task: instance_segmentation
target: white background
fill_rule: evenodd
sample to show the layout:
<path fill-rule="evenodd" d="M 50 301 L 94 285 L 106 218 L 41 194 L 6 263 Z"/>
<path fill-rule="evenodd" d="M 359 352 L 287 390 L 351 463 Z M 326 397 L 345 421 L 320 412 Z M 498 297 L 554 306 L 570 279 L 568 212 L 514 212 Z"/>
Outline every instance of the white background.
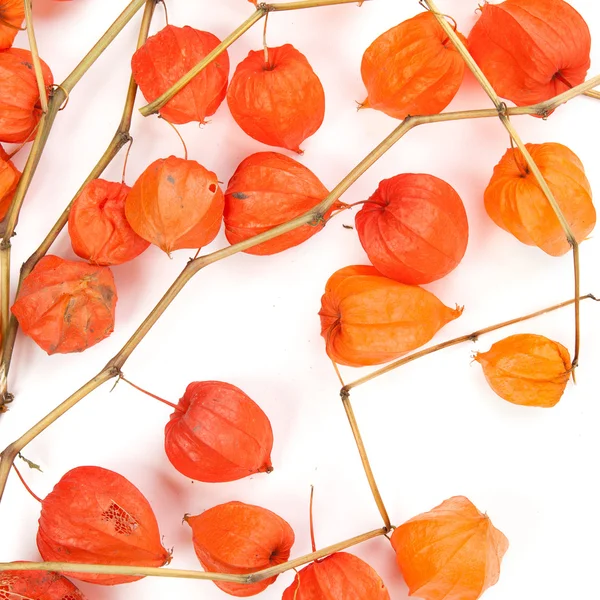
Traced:
<path fill-rule="evenodd" d="M 305 245 L 272 257 L 236 256 L 200 272 L 143 342 L 124 368 L 126 377 L 175 402 L 191 380 L 226 380 L 244 389 L 268 414 L 275 430 L 274 473 L 227 484 L 192 483 L 173 469 L 162 451 L 163 429 L 171 411 L 122 383 L 111 393 L 107 383 L 27 447 L 25 455 L 43 467 L 43 474 L 23 469 L 36 492 L 44 496 L 67 470 L 79 465 L 98 465 L 116 470 L 136 484 L 155 507 L 166 547 L 174 547 L 174 567 L 199 568 L 183 517 L 233 499 L 259 504 L 289 520 L 297 535 L 293 556 L 309 553 L 308 504 L 310 485 L 314 483 L 317 544 L 322 547 L 381 526 L 338 395 L 339 385 L 324 350 L 317 313 L 326 280 L 339 267 L 367 262 L 355 232 L 341 227 L 354 219 L 346 213 Z M 600 307 L 588 301 L 582 305 L 583 341 L 577 387 L 570 384 L 560 404 L 549 411 L 509 405 L 491 392 L 470 353 L 518 331 L 544 334 L 573 348 L 573 314 L 569 309 L 428 357 L 356 390 L 352 399 L 380 488 L 395 525 L 457 494 L 467 495 L 511 540 L 498 585 L 486 593 L 487 600 L 559 600 L 593 596 L 600 558 L 600 491 L 598 487 L 600 352 Z M 523 245 L 493 225 L 483 209 L 482 195 L 492 170 L 509 145 L 507 134 L 496 119 L 441 124 L 413 130 L 342 197 L 349 203 L 368 198 L 381 179 L 405 172 L 425 172 L 444 178 L 459 191 L 467 208 L 472 233 L 464 262 L 450 276 L 427 287 L 449 305 L 465 304 L 465 313 L 435 337 L 440 341 L 568 299 L 572 292 L 571 256 L 556 259 Z M 365 96 L 359 70 L 362 53 L 377 35 L 421 10 L 416 1 L 374 0 L 369 3 L 270 15 L 269 44 L 291 43 L 308 56 L 328 95 L 324 127 L 304 145 L 303 161 L 331 188 L 398 124 L 380 112 L 355 110 Z M 13 281 L 20 263 L 31 253 L 103 152 L 120 119 L 140 13 L 73 91 L 67 111 L 61 112 L 24 208 L 13 250 Z M 114 269 L 119 292 L 116 331 L 110 338 L 81 355 L 47 356 L 30 340 L 19 337 L 10 380 L 15 403 L 0 420 L 0 444 L 3 448 L 93 375 L 115 354 L 185 265 L 191 253 L 177 251 L 172 260 L 153 247 L 137 261 Z M 125 0 L 34 1 L 39 48 L 60 82 L 124 7 Z M 598 143 L 600 102 L 580 97 L 545 121 L 527 117 L 513 119 L 525 141 L 565 143 L 582 158 L 594 189 L 600 190 Z M 227 181 L 243 157 L 266 148 L 239 131 L 224 103 L 208 125 L 181 127 L 192 157 Z M 34 540 L 39 508 L 12 475 L 0 511 L 0 560 L 39 560 Z M 245 0 L 169 0 L 170 23 L 206 29 L 224 38 L 253 11 Z M 81 585 L 89 599 L 225 598 L 212 583 L 150 579 L 114 589 Z M 179 141 L 164 122 L 135 115 L 132 132 L 135 138 L 127 176 L 130 186 L 152 160 L 181 152 Z M 382 537 L 352 550 L 379 570 L 395 600 L 408 597 L 388 541 Z M 596 236 L 582 246 L 582 290 L 599 292 L 600 244 Z M 439 9 L 453 15 L 466 35 L 475 21 L 476 0 L 439 0 Z M 470 74 L 450 109 L 490 107 Z M 230 49 L 232 68 L 252 49 L 261 48 L 260 24 Z M 594 40 L 600 39 L 600 9 L 594 0 L 571 0 L 589 23 Z M 288 572 L 262 595 L 277 599 L 293 578 Z M 52 251 L 74 258 L 65 232 Z M 107 179 L 120 179 L 122 156 L 106 172 Z M 600 45 L 594 45 L 591 75 L 600 72 Z M 165 25 L 161 6 L 157 8 L 153 32 Z M 363 374 L 361 370 L 344 369 L 347 381 Z M 227 245 L 222 232 L 208 250 Z M 23 33 L 16 44 L 27 47 Z"/>

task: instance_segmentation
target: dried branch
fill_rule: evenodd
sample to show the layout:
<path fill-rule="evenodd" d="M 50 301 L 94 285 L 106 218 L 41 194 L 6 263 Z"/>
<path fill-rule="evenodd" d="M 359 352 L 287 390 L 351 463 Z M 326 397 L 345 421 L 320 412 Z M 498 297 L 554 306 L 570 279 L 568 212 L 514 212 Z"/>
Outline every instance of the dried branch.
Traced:
<path fill-rule="evenodd" d="M 502 102 L 480 68 L 475 61 L 462 41 L 437 7 L 433 0 L 423 0 L 424 3 L 433 14 L 452 42 L 470 70 L 494 104 L 498 112 L 499 118 L 525 159 L 558 219 L 567 239 L 573 250 L 574 274 L 575 338 L 573 360 L 573 371 L 577 367 L 579 358 L 580 344 L 580 308 L 579 304 L 580 290 L 580 278 L 579 245 L 561 209 L 541 172 L 510 121 L 506 104 Z"/>
<path fill-rule="evenodd" d="M 372 539 L 385 535 L 388 532 L 384 529 L 377 529 L 311 553 L 285 563 L 253 573 L 245 574 L 232 574 L 165 568 L 105 565 L 80 564 L 61 562 L 22 562 L 0 563 L 0 571 L 25 571 L 38 570 L 62 573 L 92 573 L 109 575 L 142 576 L 215 581 L 248 584 L 256 583 L 299 567 Z"/>
<path fill-rule="evenodd" d="M 108 362 L 104 369 L 5 449 L 0 455 L 0 501 L 4 491 L 12 462 L 18 453 L 28 444 L 87 395 L 104 383 L 118 376 L 128 358 L 191 278 L 205 267 L 282 235 L 304 225 L 320 223 L 333 203 L 382 156 L 408 132 L 419 125 L 476 118 L 497 117 L 499 112 L 495 109 L 452 112 L 423 116 L 409 116 L 341 181 L 323 201 L 306 213 L 294 219 L 244 241 L 190 261 L 155 307 L 115 357 Z M 507 114 L 544 114 L 558 101 L 554 99 L 529 107 L 507 110 Z M 598 85 L 595 78 L 560 95 L 560 104 Z"/>
<path fill-rule="evenodd" d="M 44 114 L 48 111 L 47 92 L 45 83 L 34 30 L 32 11 L 32 0 L 23 0 L 27 32 L 34 70 L 38 87 L 40 100 L 40 105 Z"/>
<path fill-rule="evenodd" d="M 225 39 L 200 62 L 196 65 L 169 89 L 155 100 L 140 109 L 140 113 L 145 117 L 156 113 L 222 53 L 254 25 L 270 12 L 277 12 L 344 4 L 357 3 L 357 0 L 301 0 L 297 2 L 280 3 L 276 4 L 259 3 L 255 12 Z"/>
<path fill-rule="evenodd" d="M 21 267 L 17 290 L 18 294 L 24 279 L 28 276 L 39 261 L 48 251 L 60 233 L 67 224 L 71 207 L 73 203 L 85 186 L 91 181 L 98 178 L 118 154 L 124 145 L 131 141 L 130 131 L 134 106 L 138 88 L 132 76 L 129 82 L 126 99 L 120 123 L 112 139 L 103 155 L 83 183 L 73 198 L 66 207 L 41 244 Z M 2 402 L 6 395 L 7 380 L 18 329 L 18 323 L 15 317 L 11 315 L 8 321 L 8 327 L 4 334 L 4 347 L 2 357 L 1 371 L 3 378 L 0 382 L 0 412 L 2 406 Z M 156 0 L 145 0 L 146 3 L 137 43 L 137 48 L 141 47 L 147 39 L 152 18 L 156 4 Z"/>

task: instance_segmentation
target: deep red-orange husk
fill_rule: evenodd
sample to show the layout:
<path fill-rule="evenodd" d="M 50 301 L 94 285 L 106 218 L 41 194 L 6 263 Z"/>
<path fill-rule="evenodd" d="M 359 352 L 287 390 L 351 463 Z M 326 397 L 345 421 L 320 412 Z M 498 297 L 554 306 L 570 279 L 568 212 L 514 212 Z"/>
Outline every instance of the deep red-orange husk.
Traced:
<path fill-rule="evenodd" d="M 22 49 L 10 48 L 0 53 L 0 142 L 21 143 L 31 138 L 42 114 L 39 102 L 39 91 L 34 71 L 31 52 Z M 48 91 L 53 82 L 52 73 L 47 65 L 41 60 L 44 82 Z"/>
<path fill-rule="evenodd" d="M 125 204 L 130 188 L 123 183 L 110 182 L 102 179 L 95 179 L 88 183 L 74 201 L 69 213 L 68 230 L 74 252 L 82 258 L 92 263 L 105 266 L 122 264 L 137 257 L 149 247 L 150 243 L 136 234 L 128 223 L 125 214 Z"/>
<path fill-rule="evenodd" d="M 406 284 L 425 284 L 444 277 L 458 266 L 466 251 L 469 233 L 466 211 L 460 197 L 451 186 L 439 178 L 425 174 L 403 174 L 381 182 L 377 190 L 356 215 L 356 227 L 361 243 L 374 267 L 384 275 Z"/>
<path fill-rule="evenodd" d="M 261 152 L 250 156 L 241 162 L 229 182 L 225 197 L 225 206 L 224 219 L 226 236 L 230 243 L 234 244 L 259 234 L 301 215 L 317 205 L 328 196 L 329 192 L 320 181 L 308 168 L 291 158 L 275 152 Z M 320 231 L 324 226 L 324 222 L 306 225 L 244 251 L 250 254 L 263 255 L 275 254 L 301 244 Z M 325 216 L 326 220 L 332 211 L 340 206 L 339 202 L 333 205 Z"/>
<path fill-rule="evenodd" d="M 0 51 L 5 50 L 11 47 L 17 34 L 23 23 L 25 14 L 23 0 L 0 0 Z"/>
<path fill-rule="evenodd" d="M 0 145 L 0 221 L 4 219 L 14 196 L 14 193 L 20 178 L 21 173 L 15 166 L 3 148 Z"/>
<path fill-rule="evenodd" d="M 198 558 L 204 568 L 209 571 L 222 573 L 245 574 L 254 572 L 286 562 L 289 558 L 295 535 L 289 524 L 275 513 L 263 508 L 238 502 L 229 502 L 210 509 L 197 516 L 186 516 L 185 519 L 192 529 L 194 548 Z M 257 583 L 245 584 L 214 582 L 220 589 L 231 595 L 241 597 L 253 596 L 263 591 L 276 580 L 276 576 Z"/>
<path fill-rule="evenodd" d="M 73 469 L 64 475 L 51 492 L 43 501 L 37 537 L 38 550 L 45 561 L 115 565 L 134 565 L 160 568 L 170 560 L 170 554 L 162 545 L 157 522 L 151 506 L 139 490 L 124 477 L 112 471 L 98 467 L 88 466 Z M 104 585 L 113 585 L 132 582 L 142 578 L 132 576 L 72 573 L 68 575 L 83 581 Z"/>
<path fill-rule="evenodd" d="M 260 142 L 301 153 L 300 145 L 320 128 L 325 115 L 325 97 L 322 85 L 305 56 L 289 44 L 280 47 L 268 49 L 269 59 L 267 65 L 263 50 L 250 52 L 247 58 L 239 64 L 233 76 L 227 95 L 228 104 L 233 117 L 240 127 L 250 136 Z"/>
<path fill-rule="evenodd" d="M 194 29 L 188 26 L 182 28 L 168 25 L 149 39 L 132 57 L 132 70 L 134 78 L 147 101 L 152 102 L 165 92 L 220 44 L 220 40 L 211 33 Z M 194 121 L 204 123 L 206 118 L 214 114 L 226 96 L 229 73 L 229 58 L 226 50 L 179 92 L 159 111 L 161 116 L 173 123 L 182 124 Z"/>
<path fill-rule="evenodd" d="M 76 586 L 65 577 L 55 572 L 41 571 L 1 571 L 0 576 L 0 600 L 85 600 L 85 597 Z"/>
<path fill-rule="evenodd" d="M 298 572 L 293 582 L 284 592 L 282 600 L 390 600 L 390 595 L 383 581 L 372 567 L 362 560 L 351 554 L 343 552 L 339 552 L 314 562 Z"/>
<path fill-rule="evenodd" d="M 179 472 L 192 479 L 205 482 L 225 482 L 237 480 L 259 472 L 273 471 L 270 456 L 273 443 L 273 433 L 268 417 L 255 402 L 240 389 L 230 384 L 216 381 L 190 383 L 165 429 L 165 451 L 170 461 Z"/>
<path fill-rule="evenodd" d="M 538 103 L 549 99 L 584 81 L 590 65 L 590 54 L 591 40 L 588 26 L 579 13 L 569 4 L 562 0 L 508 0 L 498 4 L 484 3 L 480 5 L 481 14 L 468 38 L 468 49 L 498 94 L 520 106 Z"/>
<path fill-rule="evenodd" d="M 30 337 L 49 354 L 80 352 L 108 337 L 113 332 L 117 294 L 112 273 L 108 267 L 95 266 L 79 261 L 69 261 L 49 254 L 41 259 L 30 274 L 25 278 L 16 300 L 11 310 L 17 319 L 23 332 Z"/>

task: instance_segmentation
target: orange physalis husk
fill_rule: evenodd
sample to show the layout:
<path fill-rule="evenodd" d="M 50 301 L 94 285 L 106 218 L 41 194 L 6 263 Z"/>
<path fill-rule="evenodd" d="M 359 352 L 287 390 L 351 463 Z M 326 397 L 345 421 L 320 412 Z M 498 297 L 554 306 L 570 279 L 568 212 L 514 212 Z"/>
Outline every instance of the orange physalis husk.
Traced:
<path fill-rule="evenodd" d="M 552 256 L 560 256 L 570 251 L 570 245 L 556 215 L 534 176 L 530 171 L 520 150 L 509 148 L 495 169 L 484 196 L 486 212 L 498 226 L 512 234 L 524 244 L 537 246 Z M 525 144 L 540 169 L 578 242 L 583 241 L 595 227 L 596 213 L 592 200 L 592 192 L 581 161 L 569 148 L 557 143 Z"/>
<path fill-rule="evenodd" d="M 355 219 L 356 227 L 361 243 L 371 262 L 383 275 L 408 284 L 424 284 L 442 278 L 458 266 L 466 251 L 469 233 L 466 211 L 460 197 L 450 185 L 436 177 L 424 174 L 404 174 L 382 181 L 376 191 L 357 214 Z"/>
<path fill-rule="evenodd" d="M 42 115 L 39 98 L 39 92 L 32 62 L 31 52 L 20 49 L 11 48 L 0 53 L 0 142 L 21 143 L 31 138 L 32 134 Z M 47 65 L 41 60 L 42 71 L 45 84 L 48 90 L 53 83 L 52 73 Z"/>
<path fill-rule="evenodd" d="M 371 266 L 350 266 L 337 271 L 331 276 L 326 285 L 326 291 L 321 300 L 321 334 L 325 340 L 328 357 L 337 363 L 354 367 L 381 364 L 396 359 L 428 342 L 442 327 L 462 314 L 462 308 L 452 309 L 446 306 L 434 295 L 420 287 L 406 285 L 385 277 Z"/>
<path fill-rule="evenodd" d="M 212 508 L 197 516 L 186 516 L 185 519 L 192 529 L 194 548 L 198 558 L 204 568 L 209 571 L 222 573 L 245 574 L 254 572 L 284 563 L 288 560 L 295 538 L 293 530 L 287 522 L 273 512 L 263 508 L 238 502 L 230 502 Z M 263 591 L 276 580 L 276 576 L 257 583 L 245 584 L 214 582 L 221 590 L 231 595 L 241 597 L 253 596 Z"/>
<path fill-rule="evenodd" d="M 264 51 L 251 51 L 246 59 L 239 64 L 232 78 L 227 95 L 227 100 L 232 116 L 244 132 L 259 142 L 301 153 L 300 145 L 320 128 L 325 115 L 325 97 L 322 85 L 305 56 L 289 44 L 280 47 L 268 49 L 269 60 L 266 64 Z"/>
<path fill-rule="evenodd" d="M 172 156 L 166 159 L 160 159 L 151 164 L 138 179 L 129 193 L 125 205 L 126 217 L 133 230 L 144 239 L 156 245 L 167 253 L 183 248 L 198 249 L 210 243 L 216 236 L 220 228 L 224 205 L 223 193 L 219 187 L 217 176 L 195 161 Z"/>
<path fill-rule="evenodd" d="M 137 488 L 124 477 L 112 471 L 98 467 L 88 466 L 73 469 L 64 475 L 51 492 L 43 501 L 37 537 L 37 547 L 44 561 L 75 563 L 161 567 L 170 561 L 170 554 L 162 545 L 156 518 L 148 501 Z M 113 585 L 137 581 L 143 577 L 98 574 L 68 573 L 68 576 L 91 583 L 103 585 Z"/>
<path fill-rule="evenodd" d="M 468 49 L 498 94 L 520 106 L 538 103 L 549 99 L 584 81 L 590 65 L 591 38 L 588 26 L 579 13 L 564 0 L 508 0 L 499 4 L 484 3 L 480 5 L 481 15 L 468 37 Z"/>
<path fill-rule="evenodd" d="M 85 600 L 85 597 L 76 586 L 65 577 L 55 572 L 39 571 L 2 571 L 0 575 L 0 600 Z"/>
<path fill-rule="evenodd" d="M 125 202 L 130 189 L 126 184 L 96 179 L 88 183 L 74 201 L 69 214 L 68 229 L 73 249 L 77 255 L 93 264 L 109 266 L 121 264 L 136 258 L 151 245 L 133 231 L 125 216 Z"/>
<path fill-rule="evenodd" d="M 390 595 L 382 580 L 373 568 L 365 562 L 352 554 L 342 552 L 338 552 L 315 562 L 302 569 L 296 576 L 293 582 L 284 592 L 281 600 L 390 600 Z"/>
<path fill-rule="evenodd" d="M 410 595 L 427 600 L 477 600 L 485 590 L 497 583 L 499 578 L 501 561 L 508 548 L 508 541 L 504 534 L 494 527 L 488 516 L 480 512 L 466 497 L 459 496 L 451 498 L 429 512 L 417 516 L 395 529 L 390 541 L 396 553 L 398 565 L 409 588 Z"/>
<path fill-rule="evenodd" d="M 3 220 L 11 205 L 15 190 L 20 179 L 21 173 L 14 165 L 2 147 L 0 145 L 0 221 Z"/>
<path fill-rule="evenodd" d="M 224 219 L 226 236 L 230 243 L 234 244 L 264 232 L 303 214 L 313 208 L 327 197 L 329 192 L 320 181 L 308 168 L 289 157 L 275 152 L 262 152 L 251 155 L 240 164 L 230 180 L 225 196 L 225 206 Z M 275 254 L 301 244 L 320 231 L 324 226 L 324 221 L 315 225 L 310 224 L 244 251 L 250 254 L 263 255 Z M 340 207 L 340 203 L 336 202 L 325 215 L 326 220 L 333 210 Z"/>
<path fill-rule="evenodd" d="M 135 80 L 147 101 L 151 102 L 164 93 L 191 69 L 220 44 L 220 40 L 211 33 L 197 30 L 187 26 L 181 28 L 169 25 L 150 38 L 132 57 L 132 72 Z M 214 114 L 226 96 L 230 65 L 228 54 L 226 50 L 170 100 L 159 112 L 167 120 L 176 124 L 182 124 L 194 121 L 204 123 L 206 118 Z"/>
<path fill-rule="evenodd" d="M 569 352 L 564 346 L 541 335 L 529 334 L 517 334 L 504 339 L 494 344 L 488 352 L 476 353 L 474 358 L 482 367 L 487 381 L 494 392 L 502 398 L 514 404 L 547 408 L 555 406 L 560 400 L 570 379 L 572 367 Z"/>
<path fill-rule="evenodd" d="M 165 429 L 165 450 L 170 461 L 179 472 L 192 479 L 205 482 L 229 482 L 260 472 L 269 472 L 273 470 L 270 456 L 273 444 L 273 434 L 269 419 L 259 406 L 239 388 L 227 383 L 215 381 L 190 383 Z"/>
<path fill-rule="evenodd" d="M 10 48 L 24 21 L 24 5 L 23 0 L 0 0 L 0 50 L 4 50 Z"/>
<path fill-rule="evenodd" d="M 30 337 L 49 354 L 80 352 L 96 344 L 110 335 L 114 328 L 115 309 L 117 301 L 117 293 L 112 273 L 108 267 L 93 266 L 83 262 L 65 260 L 56 256 L 49 255 L 42 258 L 31 272 L 24 280 L 16 300 L 11 309 L 24 333 Z"/>
<path fill-rule="evenodd" d="M 362 61 L 361 70 L 362 78 L 369 95 L 360 107 L 377 109 L 394 118 L 403 119 L 409 115 L 432 114 L 438 113 L 448 106 L 459 90 L 464 77 L 465 63 L 432 13 L 426 11 L 394 27 L 377 38 L 365 52 Z M 466 41 L 459 32 L 461 40 Z"/>

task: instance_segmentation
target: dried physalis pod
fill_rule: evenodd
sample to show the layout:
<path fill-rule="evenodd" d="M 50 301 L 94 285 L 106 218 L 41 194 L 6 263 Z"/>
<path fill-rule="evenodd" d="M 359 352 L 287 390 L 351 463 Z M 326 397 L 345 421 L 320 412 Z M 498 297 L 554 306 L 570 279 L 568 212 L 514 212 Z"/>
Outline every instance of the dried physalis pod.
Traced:
<path fill-rule="evenodd" d="M 135 52 L 132 59 L 132 72 L 135 80 L 147 101 L 154 101 L 176 83 L 220 44 L 220 40 L 211 33 L 194 29 L 188 26 L 181 28 L 169 25 L 155 35 L 150 37 L 142 47 Z M 194 121 L 204 123 L 206 118 L 214 114 L 226 96 L 230 66 L 228 54 L 226 50 L 220 55 L 160 109 L 160 115 L 172 123 L 182 124 Z"/>
<path fill-rule="evenodd" d="M 508 541 L 504 534 L 494 527 L 488 516 L 480 512 L 467 498 L 460 496 L 451 498 L 429 512 L 417 516 L 395 529 L 390 541 L 396 553 L 398 565 L 408 586 L 411 595 L 427 600 L 477 600 L 485 590 L 497 583 L 499 578 L 501 561 L 508 548 Z"/>
<path fill-rule="evenodd" d="M 186 516 L 185 519 L 192 529 L 194 548 L 198 558 L 204 568 L 212 572 L 239 574 L 247 574 L 287 562 L 295 538 L 293 530 L 287 522 L 273 512 L 263 508 L 238 502 L 230 502 L 212 508 L 197 516 Z M 221 590 L 231 595 L 241 597 L 253 596 L 263 591 L 276 580 L 275 576 L 260 582 L 250 584 L 214 582 Z"/>
<path fill-rule="evenodd" d="M 590 65 L 591 38 L 588 26 L 579 13 L 569 4 L 562 0 L 509 0 L 496 4 L 484 2 L 480 5 L 480 16 L 469 36 L 468 43 L 470 52 L 498 94 L 520 106 L 538 103 L 549 99 L 584 81 Z"/>
<path fill-rule="evenodd" d="M 406 285 L 385 277 L 371 266 L 350 266 L 337 271 L 329 278 L 321 303 L 321 334 L 325 340 L 328 356 L 337 363 L 350 366 L 363 366 L 381 364 L 395 359 L 421 346 L 430 340 L 439 329 L 462 314 L 462 308 L 452 309 L 446 306 L 434 295 L 420 287 Z"/>
<path fill-rule="evenodd" d="M 21 173 L 15 166 L 1 145 L 0 148 L 0 221 L 4 219 L 12 201 L 16 187 L 20 179 Z"/>
<path fill-rule="evenodd" d="M 117 294 L 113 276 L 109 268 L 90 265 L 83 262 L 65 260 L 56 256 L 49 255 L 41 259 L 30 274 L 25 278 L 16 300 L 11 309 L 24 333 L 30 337 L 49 354 L 81 352 L 109 336 L 113 332 Z"/>
<path fill-rule="evenodd" d="M 328 196 L 329 192 L 311 170 L 291 158 L 275 152 L 262 152 L 251 155 L 240 164 L 230 180 L 225 196 L 225 207 L 224 218 L 226 235 L 231 245 L 243 241 L 293 219 L 305 213 L 316 206 Z M 305 225 L 269 241 L 265 242 L 244 251 L 251 254 L 262 255 L 274 254 L 303 243 L 322 229 L 327 218 L 333 210 L 340 207 L 340 203 L 335 203 L 329 210 L 322 221 L 318 223 Z"/>
<path fill-rule="evenodd" d="M 456 268 L 464 256 L 468 242 L 469 232 L 466 212 L 460 197 L 451 186 L 439 178 L 425 174 L 403 174 L 381 182 L 377 190 L 356 215 L 356 227 L 361 243 L 371 262 L 383 275 L 408 284 L 424 284 L 440 279 Z"/>
<path fill-rule="evenodd" d="M 51 493 L 43 500 L 36 545 L 44 561 L 75 563 L 159 567 L 169 562 L 170 554 L 162 545 L 156 518 L 148 501 L 137 488 L 124 477 L 112 471 L 98 467 L 88 466 L 73 469 L 63 476 Z M 83 581 L 104 585 L 114 585 L 136 581 L 142 577 L 96 574 L 70 573 L 69 576 Z"/>
<path fill-rule="evenodd" d="M 389 600 L 390 596 L 385 584 L 373 568 L 365 562 L 352 554 L 339 552 L 314 562 L 301 570 L 296 576 L 293 582 L 284 592 L 282 600 Z"/>
<path fill-rule="evenodd" d="M 548 408 L 556 405 L 562 397 L 571 375 L 572 365 L 568 350 L 562 345 L 541 335 L 529 334 L 518 334 L 506 338 L 492 345 L 488 352 L 474 354 L 474 358 L 482 366 L 485 377 L 493 391 L 502 398 L 515 404 Z"/>
<path fill-rule="evenodd" d="M 22 49 L 10 48 L 0 53 L 0 142 L 21 143 L 30 139 L 42 115 L 42 111 L 39 99 L 39 91 L 33 66 L 31 52 Z M 52 73 L 47 65 L 41 60 L 41 65 L 44 82 L 48 90 L 53 83 Z"/>
<path fill-rule="evenodd" d="M 205 482 L 224 482 L 233 481 L 260 472 L 269 472 L 273 470 L 270 456 L 273 444 L 273 434 L 269 419 L 259 406 L 239 388 L 227 383 L 216 381 L 190 383 L 165 429 L 165 450 L 170 461 L 179 472 L 192 479 Z"/>
<path fill-rule="evenodd" d="M 126 184 L 97 179 L 88 183 L 75 199 L 69 213 L 68 229 L 74 253 L 94 264 L 103 265 L 118 265 L 134 259 L 146 250 L 150 244 L 134 232 L 125 217 L 125 202 L 130 189 Z"/>
<path fill-rule="evenodd" d="M 465 63 L 434 15 L 429 11 L 407 20 L 379 36 L 364 53 L 361 68 L 362 78 L 369 95 L 360 107 L 377 109 L 395 118 L 403 119 L 409 115 L 440 113 L 451 101 L 458 92 L 464 77 Z M 464 40 L 463 36 L 458 32 L 459 37 Z"/>
<path fill-rule="evenodd" d="M 129 193 L 125 203 L 125 211 L 126 217 L 133 230 L 144 239 L 156 245 L 167 253 L 183 248 L 198 249 L 210 243 L 216 236 L 220 228 L 224 205 L 223 193 L 219 187 L 217 176 L 195 161 L 172 156 L 166 159 L 160 159 L 151 164 L 138 179 Z"/>
<path fill-rule="evenodd" d="M 41 571 L 2 571 L 0 575 L 0 600 L 85 600 L 85 597 L 76 586 L 65 577 L 55 572 Z"/>
<path fill-rule="evenodd" d="M 322 85 L 305 56 L 289 44 L 280 47 L 268 49 L 268 61 L 264 51 L 251 51 L 246 59 L 239 64 L 232 78 L 227 95 L 228 104 L 233 117 L 243 131 L 259 142 L 301 153 L 300 145 L 320 128 L 325 115 L 325 97 Z"/>
<path fill-rule="evenodd" d="M 552 256 L 560 256 L 570 251 L 570 245 L 557 217 L 534 175 L 530 170 L 520 150 L 509 148 L 495 169 L 484 196 L 486 211 L 496 225 L 509 232 L 524 244 L 536 246 Z M 569 148 L 557 143 L 525 144 L 546 181 L 578 242 L 583 241 L 595 227 L 596 213 L 592 200 L 592 192 L 581 161 Z"/>
<path fill-rule="evenodd" d="M 0 50 L 5 50 L 11 47 L 17 34 L 21 28 L 24 20 L 24 4 L 22 0 L 0 0 Z"/>

